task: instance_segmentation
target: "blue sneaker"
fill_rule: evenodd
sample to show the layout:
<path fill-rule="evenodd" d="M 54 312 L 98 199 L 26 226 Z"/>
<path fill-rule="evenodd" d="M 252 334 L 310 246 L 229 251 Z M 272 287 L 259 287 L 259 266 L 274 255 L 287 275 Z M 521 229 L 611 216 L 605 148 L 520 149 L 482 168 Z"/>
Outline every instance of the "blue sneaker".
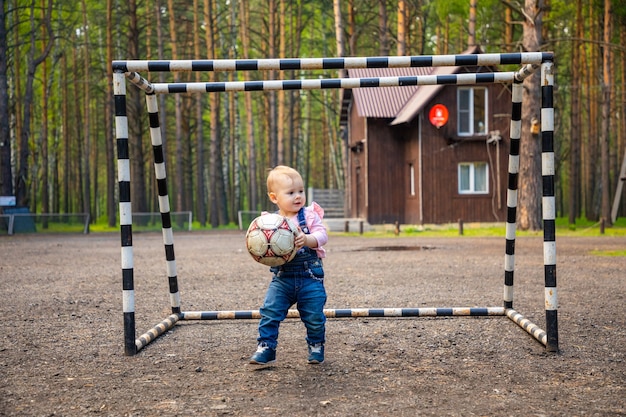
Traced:
<path fill-rule="evenodd" d="M 259 343 L 256 352 L 252 356 L 249 363 L 252 364 L 264 365 L 274 363 L 276 359 L 276 350 L 270 347 L 265 343 Z"/>
<path fill-rule="evenodd" d="M 309 344 L 308 347 L 308 353 L 309 351 L 308 362 L 310 364 L 320 364 L 324 362 L 324 343 L 318 343 L 313 345 Z"/>

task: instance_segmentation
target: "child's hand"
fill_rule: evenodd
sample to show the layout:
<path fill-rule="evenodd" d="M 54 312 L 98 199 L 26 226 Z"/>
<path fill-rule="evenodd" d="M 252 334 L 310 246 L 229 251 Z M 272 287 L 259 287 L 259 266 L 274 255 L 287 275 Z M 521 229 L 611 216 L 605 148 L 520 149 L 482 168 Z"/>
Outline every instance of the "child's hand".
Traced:
<path fill-rule="evenodd" d="M 296 237 L 295 236 L 294 243 L 295 245 L 298 250 L 305 246 L 306 242 L 306 234 L 299 228 L 298 227 L 299 233 Z"/>

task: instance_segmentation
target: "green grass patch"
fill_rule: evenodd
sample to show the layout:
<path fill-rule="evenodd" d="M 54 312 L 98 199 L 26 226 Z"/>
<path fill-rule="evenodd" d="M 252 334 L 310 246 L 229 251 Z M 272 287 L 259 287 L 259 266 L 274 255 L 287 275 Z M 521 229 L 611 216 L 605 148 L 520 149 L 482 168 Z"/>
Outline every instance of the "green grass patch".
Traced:
<path fill-rule="evenodd" d="M 594 250 L 590 253 L 595 256 L 614 257 L 626 257 L 626 250 Z"/>
<path fill-rule="evenodd" d="M 152 232 L 162 232 L 160 220 L 156 221 L 145 222 L 142 224 L 138 222 L 133 222 L 133 231 Z M 214 228 L 208 224 L 203 227 L 198 221 L 192 221 L 191 231 L 229 230 L 234 230 L 238 229 L 237 224 L 231 223 Z M 119 232 L 120 228 L 118 224 L 113 227 L 109 227 L 105 219 L 94 224 L 90 225 L 90 231 L 94 233 L 103 232 Z M 175 232 L 180 231 L 188 231 L 189 229 L 187 222 L 178 223 L 180 222 L 172 221 L 172 227 Z"/>
<path fill-rule="evenodd" d="M 506 233 L 506 223 L 466 223 L 463 227 L 463 235 L 459 235 L 459 223 L 452 223 L 441 225 L 401 225 L 399 236 L 429 237 L 504 237 Z M 601 233 L 600 223 L 583 219 L 578 219 L 575 225 L 570 225 L 567 218 L 557 218 L 556 223 L 556 238 L 563 236 L 579 237 L 622 236 L 626 237 L 626 218 L 619 218 L 614 225 L 604 228 L 604 234 Z M 375 224 L 370 231 L 366 231 L 362 235 L 357 232 L 344 233 L 339 231 L 331 234 L 353 236 L 376 237 L 386 237 L 395 236 L 395 229 L 393 225 L 380 226 Z M 70 225 L 49 223 L 47 230 L 42 230 L 38 223 L 37 232 L 73 233 L 82 231 L 82 227 L 78 222 Z M 133 221 L 133 231 L 152 231 L 161 232 L 160 216 L 141 221 Z M 91 233 L 119 232 L 119 224 L 109 228 L 105 215 L 96 222 L 89 225 L 89 229 Z M 238 228 L 237 224 L 232 223 L 214 228 L 209 225 L 203 226 L 193 219 L 191 231 L 234 230 Z M 174 231 L 187 231 L 189 226 L 187 222 L 177 218 L 172 221 Z M 515 236 L 530 236 L 543 237 L 543 231 L 523 231 L 518 228 Z M 602 256 L 625 256 L 619 252 L 615 254 Z"/>
<path fill-rule="evenodd" d="M 400 236 L 433 237 L 506 237 L 506 223 L 500 223 L 494 224 L 470 223 L 463 225 L 463 235 L 460 234 L 459 225 L 454 223 L 443 225 L 425 225 L 421 226 L 411 225 L 404 225 L 400 227 Z M 601 233 L 601 223 L 585 220 L 578 220 L 576 224 L 570 225 L 567 218 L 558 218 L 556 222 L 556 233 L 557 239 L 561 236 L 579 237 L 608 236 L 626 236 L 626 218 L 620 219 L 612 226 L 603 228 L 605 233 Z M 372 230 L 362 234 L 366 237 L 387 237 L 396 235 L 393 225 L 374 226 Z M 533 231 L 526 231 L 516 228 L 516 236 L 543 237 L 543 230 Z M 352 232 L 347 235 L 359 235 L 358 233 Z"/>

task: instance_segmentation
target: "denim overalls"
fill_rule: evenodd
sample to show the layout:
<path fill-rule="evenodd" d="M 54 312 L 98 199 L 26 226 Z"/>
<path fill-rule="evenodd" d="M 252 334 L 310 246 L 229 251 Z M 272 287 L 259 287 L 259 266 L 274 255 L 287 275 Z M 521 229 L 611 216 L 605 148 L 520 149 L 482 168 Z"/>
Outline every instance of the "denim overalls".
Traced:
<path fill-rule="evenodd" d="M 259 325 L 258 343 L 265 342 L 270 348 L 276 348 L 280 322 L 284 320 L 290 307 L 296 304 L 302 320 L 307 330 L 306 342 L 311 345 L 325 342 L 325 326 L 326 318 L 323 311 L 327 297 L 323 283 L 324 279 L 324 272 L 322 262 L 314 249 L 303 247 L 298 252 L 292 261 L 281 266 L 269 268 L 274 274 L 267 291 L 263 305 L 260 310 L 261 318 Z M 300 208 L 298 215 L 299 225 L 304 233 L 309 233 L 304 216 L 304 208 Z"/>

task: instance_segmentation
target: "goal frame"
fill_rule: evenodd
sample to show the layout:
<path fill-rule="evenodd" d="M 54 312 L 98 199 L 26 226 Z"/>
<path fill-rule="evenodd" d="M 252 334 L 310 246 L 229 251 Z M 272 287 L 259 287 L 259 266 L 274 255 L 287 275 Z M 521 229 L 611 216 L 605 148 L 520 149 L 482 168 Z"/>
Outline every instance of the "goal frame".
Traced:
<path fill-rule="evenodd" d="M 554 55 L 550 52 L 528 52 L 520 53 L 330 58 L 175 60 L 164 61 L 134 60 L 112 62 L 115 110 L 115 130 L 117 149 L 117 171 L 118 175 L 124 332 L 124 352 L 130 357 L 183 320 L 257 319 L 261 317 L 258 310 L 224 311 L 182 311 L 178 282 L 165 164 L 156 94 L 203 93 L 219 93 L 241 91 L 294 90 L 364 88 L 416 85 L 462 85 L 508 83 L 512 84 L 512 100 L 508 173 L 506 233 L 505 245 L 503 307 L 385 308 L 325 309 L 326 317 L 444 317 L 467 316 L 506 316 L 546 347 L 547 352 L 558 352 L 558 307 L 556 273 L 556 225 L 554 139 L 553 75 Z M 157 185 L 170 298 L 171 314 L 148 331 L 136 338 L 131 194 L 126 87 L 127 82 L 145 92 Z M 546 326 L 545 331 L 516 311 L 513 306 L 516 224 L 523 81 L 537 70 L 541 71 L 542 211 L 543 225 L 544 289 Z M 520 65 L 517 71 L 418 76 L 281 80 L 228 82 L 152 83 L 138 72 L 188 72 L 290 70 L 320 69 L 333 70 L 360 68 L 426 67 L 453 66 L 468 67 L 485 66 L 496 67 L 502 65 Z M 290 310 L 287 318 L 299 317 L 298 310 Z"/>

